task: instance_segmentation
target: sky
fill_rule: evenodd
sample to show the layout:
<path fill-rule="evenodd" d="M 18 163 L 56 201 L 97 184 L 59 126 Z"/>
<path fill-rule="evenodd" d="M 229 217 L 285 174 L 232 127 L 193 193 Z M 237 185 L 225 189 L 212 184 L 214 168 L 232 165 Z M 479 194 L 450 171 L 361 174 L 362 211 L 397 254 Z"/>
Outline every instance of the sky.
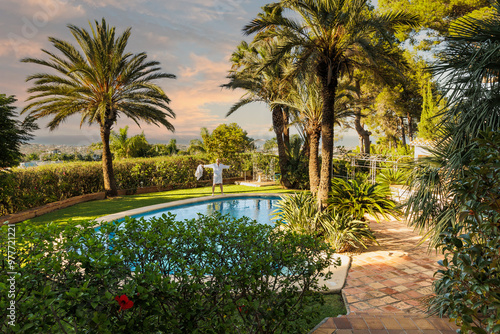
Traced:
<path fill-rule="evenodd" d="M 171 121 L 175 128 L 174 134 L 163 127 L 141 123 L 141 127 L 125 117 L 119 118 L 114 131 L 129 125 L 129 136 L 143 132 L 150 143 L 166 143 L 174 137 L 179 144 L 187 144 L 189 140 L 200 137 L 200 127 L 206 127 L 211 131 L 222 123 L 237 123 L 254 139 L 270 139 L 275 134 L 271 131 L 271 114 L 265 104 L 255 103 L 241 108 L 227 118 L 225 116 L 229 109 L 243 95 L 245 91 L 223 89 L 219 86 L 228 81 L 226 77 L 230 66 L 229 57 L 242 40 L 250 41 L 251 37 L 242 35 L 242 28 L 255 17 L 269 0 L 0 0 L 0 94 L 13 95 L 19 100 L 15 104 L 19 112 L 26 104 L 27 90 L 32 84 L 25 81 L 29 75 L 47 71 L 42 65 L 21 63 L 20 59 L 27 57 L 48 59 L 40 50 L 56 51 L 47 38 L 55 37 L 77 45 L 67 26 L 69 23 L 89 30 L 89 23 L 103 18 L 121 34 L 128 27 L 132 28 L 127 51 L 135 53 L 146 52 L 149 60 L 159 61 L 163 72 L 174 74 L 178 79 L 164 79 L 157 81 L 171 100 L 170 106 L 177 116 Z M 80 127 L 80 117 L 76 115 L 71 117 L 54 131 L 49 131 L 46 127 L 49 118 L 38 120 L 40 129 L 35 132 L 34 143 L 47 144 L 61 144 L 81 146 L 100 141 L 98 125 Z M 341 144 L 348 146 L 356 145 L 356 136 L 348 133 Z"/>

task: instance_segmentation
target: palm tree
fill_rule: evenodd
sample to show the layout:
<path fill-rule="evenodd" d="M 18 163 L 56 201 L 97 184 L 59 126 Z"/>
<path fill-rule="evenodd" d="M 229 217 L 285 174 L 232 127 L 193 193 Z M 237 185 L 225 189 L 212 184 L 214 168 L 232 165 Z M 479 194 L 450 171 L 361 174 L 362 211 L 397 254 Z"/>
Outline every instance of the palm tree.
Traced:
<path fill-rule="evenodd" d="M 123 157 L 128 158 L 135 157 L 144 156 L 150 146 L 145 137 L 144 133 L 130 137 L 128 137 L 128 131 L 129 127 L 127 126 L 124 128 L 120 128 L 118 133 L 112 131 L 110 137 L 110 147 L 117 157 Z"/>
<path fill-rule="evenodd" d="M 236 52 L 234 52 L 231 58 L 233 65 L 229 75 L 230 82 L 221 87 L 234 89 L 238 88 L 245 89 L 247 92 L 237 103 L 233 105 L 227 114 L 226 117 L 245 105 L 254 102 L 264 102 L 270 106 L 272 114 L 272 122 L 277 141 L 280 170 L 282 175 L 281 182 L 287 188 L 292 187 L 286 176 L 286 172 L 288 167 L 288 157 L 286 151 L 286 147 L 289 141 L 288 128 L 288 109 L 282 105 L 273 102 L 281 100 L 288 90 L 289 79 L 285 77 L 285 70 L 288 59 L 283 58 L 281 62 L 272 67 L 270 66 L 262 70 L 262 66 L 267 60 L 272 53 L 277 44 L 273 41 L 263 41 L 259 43 L 249 44 L 243 41 L 238 47 Z"/>
<path fill-rule="evenodd" d="M 412 177 L 410 186 L 413 191 L 407 202 L 406 209 L 409 224 L 423 232 L 427 232 L 431 238 L 431 246 L 436 246 L 440 243 L 439 233 L 460 222 L 464 205 L 453 193 L 450 185 L 460 182 L 470 160 L 470 151 L 474 146 L 474 139 L 479 137 L 480 133 L 487 130 L 500 131 L 500 31 L 500 0 L 494 2 L 494 13 L 482 19 L 464 17 L 452 25 L 450 30 L 451 34 L 446 38 L 447 46 L 440 55 L 441 61 L 432 68 L 435 75 L 440 76 L 444 90 L 442 95 L 447 97 L 447 107 L 437 116 L 441 119 L 435 132 L 439 133 L 433 157 L 419 164 Z"/>
<path fill-rule="evenodd" d="M 331 185 L 330 175 L 332 164 L 334 132 L 334 109 L 336 94 L 339 78 L 353 68 L 368 65 L 372 66 L 379 61 L 390 61 L 390 52 L 379 53 L 380 48 L 374 48 L 370 41 L 371 34 L 378 33 L 385 36 L 399 26 L 408 25 L 416 25 L 416 16 L 402 13 L 388 13 L 378 16 L 370 12 L 368 0 L 283 0 L 278 3 L 268 5 L 266 9 L 271 15 L 261 15 L 243 28 L 246 34 L 257 33 L 257 40 L 273 38 L 278 39 L 278 46 L 272 58 L 267 64 L 272 65 L 287 55 L 295 52 L 298 56 L 295 62 L 297 69 L 304 70 L 303 66 L 314 64 L 309 70 L 314 72 L 320 80 L 323 105 L 321 129 L 322 137 L 322 161 L 320 181 L 318 191 L 318 202 L 324 209 Z M 280 13 L 286 9 L 292 11 L 295 16 L 285 17 Z"/>
<path fill-rule="evenodd" d="M 175 77 L 174 75 L 161 72 L 157 61 L 146 61 L 147 56 L 144 52 L 136 54 L 124 52 L 132 29 L 128 28 L 121 36 L 115 36 L 115 28 L 107 25 L 103 18 L 100 25 L 96 20 L 94 28 L 90 23 L 91 32 L 73 25 L 67 25 L 81 49 L 81 52 L 70 43 L 53 37 L 49 38 L 53 46 L 60 51 L 61 55 L 45 50 L 41 50 L 49 56 L 49 60 L 26 58 L 21 62 L 43 65 L 53 70 L 58 74 L 40 73 L 29 76 L 26 81 L 34 81 L 34 85 L 27 91 L 34 94 L 26 100 L 31 102 L 22 110 L 37 118 L 54 116 L 48 125 L 50 130 L 54 130 L 71 115 L 81 114 L 81 124 L 99 124 L 103 150 L 103 164 L 104 186 L 108 195 L 113 196 L 117 194 L 117 188 L 113 172 L 112 159 L 109 143 L 111 130 L 119 115 L 125 115 L 139 125 L 139 119 L 149 124 L 164 125 L 170 132 L 175 130 L 167 118 L 174 118 L 175 114 L 168 106 L 170 100 L 162 89 L 152 81 L 158 79 Z"/>
<path fill-rule="evenodd" d="M 305 73 L 303 74 L 299 73 L 297 77 L 291 82 L 290 89 L 284 101 L 277 102 L 290 108 L 293 122 L 306 139 L 307 151 L 309 163 L 308 169 L 309 171 L 309 178 L 310 190 L 312 194 L 316 195 L 319 186 L 320 178 L 320 162 L 318 157 L 321 134 L 321 130 L 322 110 L 323 106 L 319 80 L 316 76 Z M 336 125 L 341 125 L 343 119 L 351 115 L 351 111 L 342 106 L 338 105 L 335 109 L 335 121 Z M 343 87 L 339 90 L 340 98 L 336 100 L 337 104 L 341 102 L 345 94 Z"/>

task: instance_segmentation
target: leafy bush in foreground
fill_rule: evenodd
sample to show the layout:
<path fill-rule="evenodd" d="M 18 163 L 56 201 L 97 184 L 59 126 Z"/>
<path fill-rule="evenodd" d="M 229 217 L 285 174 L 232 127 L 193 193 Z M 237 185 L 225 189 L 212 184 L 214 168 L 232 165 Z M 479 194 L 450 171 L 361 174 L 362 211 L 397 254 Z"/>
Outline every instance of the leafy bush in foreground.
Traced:
<path fill-rule="evenodd" d="M 303 333 L 314 326 L 307 322 L 313 315 L 306 312 L 305 304 L 318 297 L 318 277 L 326 276 L 321 272 L 334 263 L 330 247 L 312 237 L 271 228 L 243 218 L 238 220 L 218 214 L 185 221 L 175 221 L 171 215 L 149 220 L 139 219 L 127 219 L 123 222 L 101 224 L 99 231 L 94 229 L 92 220 L 80 226 L 50 224 L 44 227 L 21 225 L 16 228 L 16 249 L 11 268 L 5 251 L 8 243 L 7 233 L 1 233 L 0 317 L 7 320 L 11 300 L 15 301 L 15 327 L 3 321 L 1 332 L 38 333 Z M 14 298 L 6 298 L 10 288 L 6 282 L 15 277 Z"/>
<path fill-rule="evenodd" d="M 460 208 L 456 220 L 456 225 L 448 228 L 440 235 L 441 245 L 446 258 L 440 262 L 442 267 L 438 272 L 438 279 L 434 284 L 436 295 L 431 301 L 430 312 L 448 316 L 454 319 L 464 332 L 471 330 L 477 333 L 500 333 L 500 145 L 500 132 L 488 132 L 480 134 L 482 138 L 476 139 L 474 144 L 468 152 L 470 159 L 463 168 L 463 177 L 452 181 L 451 188 L 454 207 Z M 454 214 L 453 209 L 448 214 Z"/>

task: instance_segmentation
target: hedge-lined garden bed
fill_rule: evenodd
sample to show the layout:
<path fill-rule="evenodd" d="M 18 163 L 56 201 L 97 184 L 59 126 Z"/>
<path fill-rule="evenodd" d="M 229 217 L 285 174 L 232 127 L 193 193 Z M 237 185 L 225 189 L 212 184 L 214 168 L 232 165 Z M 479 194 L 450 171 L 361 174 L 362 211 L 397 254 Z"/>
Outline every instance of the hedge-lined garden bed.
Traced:
<path fill-rule="evenodd" d="M 1 172 L 0 179 L 0 216 L 11 214 L 50 203 L 67 199 L 72 197 L 95 193 L 104 191 L 103 175 L 101 162 L 77 162 L 51 165 L 27 169 L 16 169 L 6 172 Z M 133 159 L 114 162 L 114 171 L 118 189 L 128 194 L 134 194 L 138 188 L 149 187 L 167 188 L 171 189 L 196 187 L 199 183 L 194 175 L 197 165 L 212 163 L 202 156 L 175 156 L 144 159 Z M 224 172 L 225 177 L 231 177 L 240 176 L 242 162 L 249 157 L 243 155 L 236 161 L 226 162 L 233 166 Z M 207 169 L 201 181 L 208 180 L 212 177 L 212 169 Z"/>

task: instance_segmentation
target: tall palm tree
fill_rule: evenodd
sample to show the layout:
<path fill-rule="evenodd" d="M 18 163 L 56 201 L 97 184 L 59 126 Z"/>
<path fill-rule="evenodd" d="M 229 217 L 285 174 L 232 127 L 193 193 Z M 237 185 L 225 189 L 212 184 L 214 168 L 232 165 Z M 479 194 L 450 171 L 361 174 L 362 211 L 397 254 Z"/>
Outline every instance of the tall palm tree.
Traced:
<path fill-rule="evenodd" d="M 50 130 L 54 130 L 71 115 L 81 114 L 81 126 L 85 123 L 91 125 L 97 123 L 100 127 L 100 133 L 103 146 L 103 163 L 104 187 L 109 196 L 117 195 L 117 188 L 113 172 L 112 159 L 109 143 L 111 130 L 120 114 L 131 118 L 138 126 L 140 119 L 148 124 L 163 125 L 171 132 L 175 129 L 167 118 L 175 118 L 175 114 L 168 106 L 170 100 L 162 89 L 152 81 L 164 78 L 175 78 L 174 75 L 161 72 L 157 61 L 146 61 L 147 56 L 144 52 L 136 54 L 124 52 L 132 29 L 127 28 L 121 36 L 115 36 L 115 28 L 108 26 L 104 18 L 100 24 L 96 20 L 94 28 L 90 23 L 91 32 L 73 25 L 67 25 L 82 51 L 68 42 L 52 37 L 48 39 L 61 55 L 45 50 L 41 50 L 49 56 L 49 60 L 26 58 L 21 62 L 38 64 L 55 70 L 56 74 L 50 73 L 40 73 L 29 76 L 26 81 L 34 81 L 34 85 L 27 91 L 34 94 L 26 100 L 31 102 L 22 110 L 37 118 L 54 116 L 48 125 Z"/>
<path fill-rule="evenodd" d="M 483 131 L 491 130 L 500 132 L 500 1 L 495 0 L 493 14 L 481 19 L 466 17 L 458 20 L 450 28 L 450 35 L 446 37 L 447 45 L 440 55 L 440 61 L 432 68 L 435 75 L 440 77 L 443 84 L 443 96 L 447 97 L 447 105 L 439 115 L 440 123 L 435 131 L 439 133 L 433 157 L 417 166 L 410 183 L 412 194 L 407 201 L 406 214 L 410 225 L 424 232 L 428 232 L 432 246 L 437 246 L 440 241 L 439 234 L 448 227 L 456 225 L 462 215 L 463 204 L 453 193 L 450 184 L 456 183 L 461 179 L 470 159 L 470 150 L 474 145 L 473 141 Z"/>
<path fill-rule="evenodd" d="M 308 147 L 307 152 L 309 160 L 309 181 L 311 193 L 315 195 L 318 190 L 320 179 L 320 162 L 318 157 L 321 134 L 321 125 L 323 105 L 319 80 L 314 74 L 300 73 L 291 83 L 290 89 L 284 101 L 277 102 L 289 107 L 292 112 L 292 119 L 294 123 L 304 135 Z M 342 121 L 347 117 L 351 116 L 351 111 L 343 106 L 339 105 L 335 109 L 335 121 L 336 125 L 342 125 Z M 341 103 L 345 95 L 344 88 L 344 84 L 339 90 L 339 95 L 336 101 L 337 104 Z"/>
<path fill-rule="evenodd" d="M 236 51 L 232 54 L 231 61 L 233 65 L 228 77 L 230 82 L 221 86 L 223 87 L 233 89 L 239 88 L 247 91 L 238 102 L 233 105 L 225 117 L 230 115 L 243 106 L 253 102 L 263 102 L 269 105 L 271 109 L 273 129 L 277 138 L 279 163 L 282 176 L 281 183 L 287 188 L 292 187 L 286 175 L 288 164 L 288 158 L 286 148 L 289 142 L 288 127 L 288 111 L 285 105 L 273 102 L 281 100 L 288 90 L 289 80 L 285 74 L 287 63 L 289 59 L 283 57 L 282 61 L 273 66 L 269 66 L 264 69 L 262 67 L 267 61 L 276 46 L 275 41 L 270 40 L 249 44 L 244 41 L 240 43 Z"/>
<path fill-rule="evenodd" d="M 370 41 L 370 36 L 374 33 L 379 33 L 383 36 L 389 36 L 388 32 L 404 25 L 417 25 L 417 18 L 412 15 L 401 13 L 388 13 L 377 16 L 370 12 L 368 0 L 283 0 L 278 3 L 268 5 L 267 10 L 272 15 L 260 15 L 243 28 L 246 34 L 258 33 L 256 38 L 261 39 L 277 38 L 279 45 L 269 64 L 272 64 L 291 52 L 295 52 L 299 55 L 295 63 L 298 68 L 313 63 L 313 67 L 308 69 L 316 74 L 320 80 L 323 105 L 321 129 L 322 137 L 322 159 L 321 174 L 318 195 L 318 201 L 323 208 L 327 206 L 326 202 L 331 185 L 330 179 L 333 151 L 334 129 L 334 108 L 337 88 L 340 77 L 354 67 L 358 67 L 366 64 L 372 66 L 378 61 L 389 60 L 390 52 L 379 53 L 380 48 L 374 48 Z M 286 9 L 292 11 L 293 16 L 287 17 L 272 13 L 280 13 Z"/>

